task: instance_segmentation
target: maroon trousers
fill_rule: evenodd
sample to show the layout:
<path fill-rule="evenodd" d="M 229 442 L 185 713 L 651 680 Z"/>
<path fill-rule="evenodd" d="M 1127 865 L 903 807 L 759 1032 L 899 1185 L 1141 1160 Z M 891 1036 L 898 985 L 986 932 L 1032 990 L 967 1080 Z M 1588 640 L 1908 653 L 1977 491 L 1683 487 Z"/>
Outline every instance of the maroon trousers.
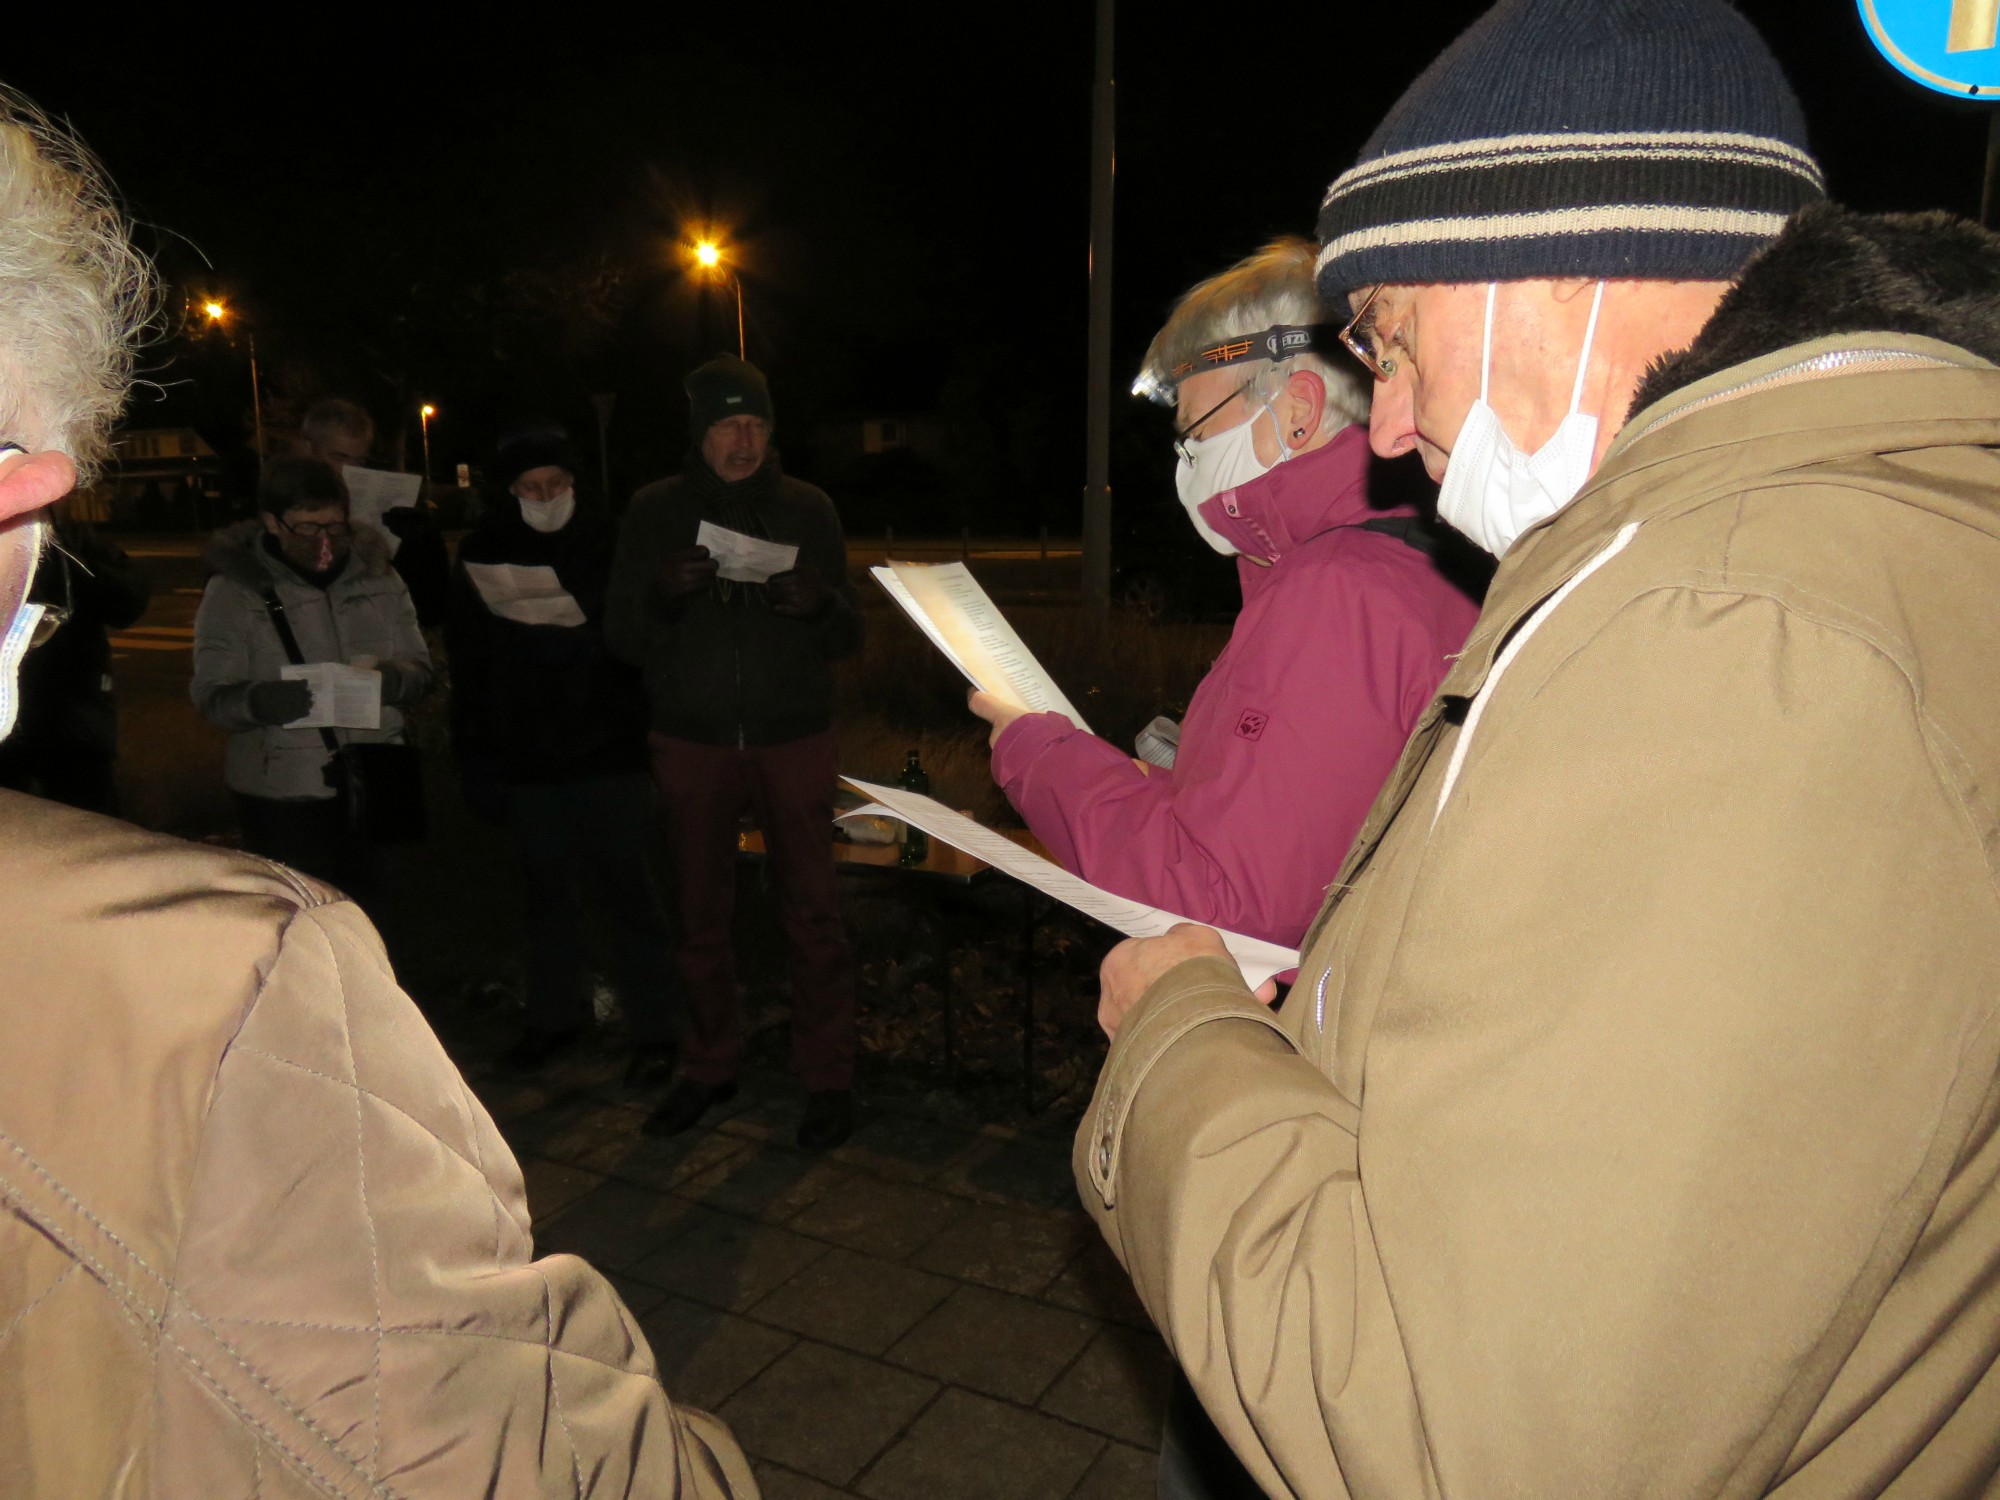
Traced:
<path fill-rule="evenodd" d="M 747 806 L 763 834 L 788 944 L 792 1000 L 791 1054 L 793 1067 L 809 1090 L 851 1087 L 855 1048 L 855 992 L 851 958 L 839 911 L 837 875 L 832 852 L 832 808 L 838 761 L 835 737 L 830 731 L 781 745 L 743 748 L 706 745 L 653 733 L 648 739 L 681 935 L 677 958 L 687 994 L 688 1022 L 680 1047 L 684 1073 L 697 1083 L 716 1084 L 734 1079 L 747 1041 L 747 1020 L 738 994 L 731 938 L 739 819 Z"/>

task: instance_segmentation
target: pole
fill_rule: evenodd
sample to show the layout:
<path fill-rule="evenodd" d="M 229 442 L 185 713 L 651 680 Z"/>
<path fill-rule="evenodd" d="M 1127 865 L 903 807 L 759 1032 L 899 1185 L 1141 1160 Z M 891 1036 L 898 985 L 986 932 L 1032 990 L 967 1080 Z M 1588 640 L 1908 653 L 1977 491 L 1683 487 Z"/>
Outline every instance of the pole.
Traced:
<path fill-rule="evenodd" d="M 1113 34 L 1114 0 L 1096 0 L 1096 72 L 1093 97 L 1086 460 L 1087 468 L 1083 502 L 1083 601 L 1087 615 L 1101 619 L 1108 614 L 1110 594 L 1111 494 L 1109 473 L 1111 374 L 1111 309 L 1113 193 L 1115 182 L 1115 84 L 1113 76 Z"/>
<path fill-rule="evenodd" d="M 1988 228 L 2000 227 L 2000 175 L 2000 105 L 1989 110 L 1988 142 L 1979 221 Z"/>
<path fill-rule="evenodd" d="M 261 391 L 254 332 L 248 334 L 249 358 L 253 397 L 253 415 L 255 442 L 261 477 L 261 466 L 265 457 L 265 444 L 261 405 Z"/>
<path fill-rule="evenodd" d="M 600 465 L 603 494 L 607 503 L 611 503 L 612 491 L 608 457 L 608 426 L 616 401 L 615 393 L 593 393 L 592 401 L 596 411 L 600 440 Z"/>
<path fill-rule="evenodd" d="M 743 293 L 739 274 L 732 272 L 731 279 L 735 289 L 739 344 L 739 359 L 747 361 L 747 350 L 744 329 Z"/>
<path fill-rule="evenodd" d="M 428 435 L 428 412 L 420 411 L 420 423 L 422 438 L 423 464 L 423 477 L 426 487 L 431 481 L 431 453 Z"/>

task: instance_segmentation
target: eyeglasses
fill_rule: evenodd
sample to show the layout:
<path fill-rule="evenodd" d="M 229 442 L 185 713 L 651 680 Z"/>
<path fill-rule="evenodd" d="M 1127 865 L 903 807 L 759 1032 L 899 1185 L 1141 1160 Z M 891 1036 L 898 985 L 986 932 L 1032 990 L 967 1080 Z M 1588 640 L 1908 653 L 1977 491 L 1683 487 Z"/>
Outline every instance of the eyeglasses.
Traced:
<path fill-rule="evenodd" d="M 1369 292 L 1351 319 L 1338 333 L 1339 340 L 1368 371 L 1375 380 L 1385 382 L 1394 377 L 1398 367 L 1398 361 L 1380 355 L 1374 346 L 1375 334 L 1372 327 L 1361 327 L 1385 285 L 1377 284 Z"/>
<path fill-rule="evenodd" d="M 1188 444 L 1200 440 L 1193 436 L 1205 423 L 1211 419 L 1225 406 L 1251 389 L 1255 382 L 1254 378 L 1246 381 L 1200 416 L 1176 432 L 1173 441 L 1177 456 L 1183 461 L 1191 464 L 1194 460 Z"/>
<path fill-rule="evenodd" d="M 307 538 L 317 538 L 323 536 L 334 539 L 343 539 L 352 535 L 352 525 L 347 522 L 337 522 L 327 523 L 307 522 L 294 525 L 279 517 L 277 523 L 290 534 Z"/>

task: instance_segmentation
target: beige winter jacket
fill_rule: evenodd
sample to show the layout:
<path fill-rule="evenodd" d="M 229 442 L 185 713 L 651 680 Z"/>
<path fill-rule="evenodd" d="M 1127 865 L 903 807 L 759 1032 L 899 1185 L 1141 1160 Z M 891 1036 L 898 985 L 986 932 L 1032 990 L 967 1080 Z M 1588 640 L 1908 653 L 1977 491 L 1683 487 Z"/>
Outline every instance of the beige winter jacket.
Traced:
<path fill-rule="evenodd" d="M 1348 857 L 1280 1015 L 1255 1005 L 1228 963 L 1198 959 L 1164 976 L 1125 1020 L 1078 1138 L 1078 1186 L 1219 1427 L 1270 1494 L 1313 1497 L 1972 1496 L 2000 1491 L 2000 900 L 2000 368 L 1931 339 L 1850 333 L 1735 365 L 1638 413 L 1581 497 L 1508 553 L 1478 625 Z"/>
<path fill-rule="evenodd" d="M 657 1382 L 647 1344 L 608 1283 L 575 1257 L 533 1259 L 521 1178 L 505 1144 L 389 971 L 379 940 L 355 906 L 273 864 L 160 837 L 10 793 L 0 793 L 0 1494 L 11 1500 L 261 1497 L 755 1496 L 741 1452 L 715 1419 L 673 1407 Z"/>

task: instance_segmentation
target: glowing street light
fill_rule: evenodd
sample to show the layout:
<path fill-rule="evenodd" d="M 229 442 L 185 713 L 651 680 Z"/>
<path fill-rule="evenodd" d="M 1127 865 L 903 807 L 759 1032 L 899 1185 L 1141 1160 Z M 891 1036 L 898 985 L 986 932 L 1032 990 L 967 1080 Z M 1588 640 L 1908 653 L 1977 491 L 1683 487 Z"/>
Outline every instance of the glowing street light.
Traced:
<path fill-rule="evenodd" d="M 260 466 L 265 452 L 264 434 L 261 406 L 261 391 L 254 332 L 246 329 L 253 400 L 253 415 L 256 450 Z M 230 310 L 222 299 L 208 298 L 201 303 L 201 311 L 213 327 L 222 329 L 230 315 Z"/>
<path fill-rule="evenodd" d="M 436 413 L 436 406 L 425 402 L 420 408 L 420 423 L 421 427 L 424 469 L 424 480 L 427 486 L 431 479 L 431 458 L 428 431 L 428 423 Z"/>
<path fill-rule="evenodd" d="M 740 277 L 726 266 L 722 249 L 714 240 L 704 238 L 695 243 L 692 254 L 698 266 L 721 277 L 735 289 L 739 344 L 739 358 L 748 359 L 744 331 L 743 297 Z"/>

